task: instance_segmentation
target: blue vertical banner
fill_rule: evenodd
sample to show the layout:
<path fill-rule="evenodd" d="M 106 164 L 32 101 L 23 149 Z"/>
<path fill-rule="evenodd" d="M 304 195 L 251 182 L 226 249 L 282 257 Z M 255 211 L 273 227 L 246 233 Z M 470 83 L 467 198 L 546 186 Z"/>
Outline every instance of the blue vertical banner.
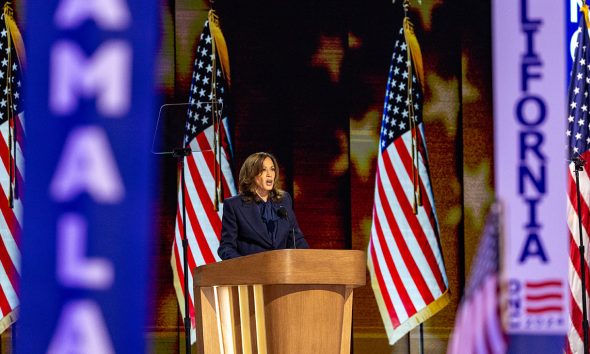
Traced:
<path fill-rule="evenodd" d="M 26 119 L 26 182 L 22 247 L 21 315 L 17 340 L 17 353 L 146 353 L 144 331 L 148 316 L 148 297 L 149 293 L 148 258 L 152 237 L 150 229 L 150 192 L 152 168 L 149 152 L 154 111 L 154 63 L 158 28 L 156 2 L 136 0 L 45 0 L 28 2 L 25 39 L 27 44 Z"/>

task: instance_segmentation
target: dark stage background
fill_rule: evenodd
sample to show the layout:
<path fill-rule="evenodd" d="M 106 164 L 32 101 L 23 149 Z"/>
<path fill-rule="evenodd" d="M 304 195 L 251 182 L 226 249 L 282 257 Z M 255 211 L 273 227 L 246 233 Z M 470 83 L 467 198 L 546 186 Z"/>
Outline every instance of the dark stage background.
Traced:
<path fill-rule="evenodd" d="M 269 151 L 279 159 L 282 187 L 294 195 L 297 218 L 312 248 L 366 250 L 371 224 L 375 167 L 385 87 L 393 46 L 393 34 L 400 28 L 403 15 L 401 3 L 384 0 L 355 1 L 315 0 L 246 2 L 234 0 L 217 0 L 214 6 L 218 11 L 228 46 L 232 77 L 232 128 L 234 151 L 234 176 L 247 155 L 257 151 Z M 424 118 L 434 193 L 441 230 L 441 240 L 453 299 L 451 305 L 425 324 L 425 337 L 436 353 L 444 351 L 464 282 L 483 224 L 485 214 L 493 197 L 490 2 L 424 1 L 420 5 L 413 0 L 410 14 L 425 58 L 425 95 Z M 162 1 L 162 45 L 160 55 L 158 92 L 165 103 L 187 102 L 195 50 L 210 4 L 199 0 Z M 176 173 L 174 161 L 160 160 L 159 199 L 154 200 L 154 226 L 159 232 L 157 249 L 153 259 L 157 271 L 154 321 L 147 331 L 153 334 L 156 348 L 173 352 L 178 345 L 177 331 L 182 331 L 169 263 L 176 207 Z M 386 336 L 371 289 L 368 285 L 355 292 L 354 315 L 354 352 L 388 352 Z"/>

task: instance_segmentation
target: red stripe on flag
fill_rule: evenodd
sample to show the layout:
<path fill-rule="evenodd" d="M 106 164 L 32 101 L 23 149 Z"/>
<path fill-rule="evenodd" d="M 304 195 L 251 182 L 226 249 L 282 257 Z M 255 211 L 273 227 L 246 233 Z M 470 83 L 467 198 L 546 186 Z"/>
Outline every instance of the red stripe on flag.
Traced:
<path fill-rule="evenodd" d="M 571 347 L 570 348 L 569 338 L 566 337 L 564 351 L 565 354 L 572 354 Z"/>
<path fill-rule="evenodd" d="M 430 187 L 427 189 L 424 183 L 424 177 L 430 182 L 430 178 L 428 170 L 428 160 L 426 150 L 425 141 L 423 138 L 419 147 L 419 153 L 424 163 L 424 167 L 427 172 L 426 176 L 420 173 L 418 175 L 421 190 L 426 193 L 422 193 L 422 201 L 423 207 L 435 235 L 437 244 L 439 250 L 442 250 L 442 246 L 440 240 L 439 229 L 434 209 L 431 203 L 428 192 L 432 193 Z M 402 160 L 409 177 L 411 174 L 411 167 L 412 169 L 411 157 L 406 148 L 402 149 L 403 139 L 397 139 L 394 143 L 398 151 L 401 151 L 400 155 L 404 153 Z M 441 251 L 441 258 L 444 259 Z M 444 279 L 440 279 L 443 283 L 444 283 Z M 434 198 L 431 202 L 434 203 Z M 443 288 L 446 289 L 446 284 Z"/>
<path fill-rule="evenodd" d="M 4 138 L 3 136 L 1 139 L 0 137 L 0 158 L 1 158 L 5 168 L 7 174 L 9 174 L 10 164 L 11 155 L 10 155 L 7 143 Z M 21 171 L 16 168 L 15 167 L 16 173 L 17 183 L 19 183 L 22 187 L 24 184 L 24 180 L 20 172 Z M 14 164 L 14 160 L 13 158 L 13 162 Z M 16 163 L 14 166 L 16 167 Z"/>
<path fill-rule="evenodd" d="M 12 288 L 16 291 L 18 284 L 16 266 L 14 265 L 4 242 L 0 242 L 0 262 L 7 275 L 9 281 Z M 14 215 L 11 208 L 9 208 L 7 199 L 2 188 L 0 188 L 0 208 L 6 222 L 10 226 L 15 223 L 14 221 Z M 0 299 L 0 308 L 3 314 L 6 314 L 12 311 L 8 302 L 4 291 L 0 291 L 1 295 L 4 300 Z M 14 226 L 10 228 L 11 235 L 0 235 L 3 237 L 12 237 L 15 233 L 21 230 Z"/>
<path fill-rule="evenodd" d="M 581 309 L 577 304 L 573 296 L 570 296 L 571 301 L 570 312 L 570 317 L 575 331 L 578 334 L 579 338 L 583 338 L 582 322 L 582 318 L 583 318 Z"/>
<path fill-rule="evenodd" d="M 215 207 L 214 203 L 211 199 L 203 182 L 195 161 L 193 156 L 189 156 L 187 159 L 187 165 L 189 169 L 192 180 L 199 199 L 203 207 L 202 211 L 203 210 L 206 214 L 208 219 L 211 224 L 213 229 L 218 237 L 220 233 L 221 229 L 221 221 L 219 216 L 214 209 Z"/>
<path fill-rule="evenodd" d="M 386 262 L 387 268 L 391 275 L 394 285 L 404 307 L 409 317 L 416 313 L 416 309 L 408 292 L 403 281 L 402 281 L 395 265 L 384 236 L 378 216 L 375 211 L 373 219 L 375 224 L 375 229 L 382 251 L 381 255 Z"/>
<path fill-rule="evenodd" d="M 213 151 L 206 151 L 211 149 L 211 147 L 205 134 L 206 133 L 200 133 L 196 138 L 197 143 L 203 152 L 203 156 L 205 161 L 212 176 L 214 176 L 215 169 L 218 165 L 215 160 L 215 155 Z M 223 171 L 221 171 L 222 182 L 224 191 L 229 191 L 229 187 Z M 223 164 L 223 158 L 221 158 Z"/>
<path fill-rule="evenodd" d="M 188 194 L 188 192 L 185 188 L 185 193 L 186 213 L 197 242 L 200 251 L 206 264 L 215 262 L 215 259 L 209 246 L 207 242 L 204 234 L 202 230 L 195 212 L 194 207 Z"/>
<path fill-rule="evenodd" d="M 383 161 L 388 179 L 395 193 L 395 197 L 399 204 L 404 216 L 408 223 L 415 239 L 430 268 L 438 283 L 438 278 L 440 275 L 440 271 L 422 228 L 414 213 L 397 176 L 395 169 L 391 163 L 388 153 L 384 154 Z M 409 265 L 410 271 L 423 298 L 427 305 L 434 300 L 434 296 L 428 285 L 424 279 L 422 272 L 415 262 L 411 251 L 408 249 L 404 238 L 397 243 L 403 245 L 404 249 L 403 255 L 406 264 Z M 388 208 L 383 211 L 389 212 L 387 216 L 388 221 L 396 219 L 392 212 L 381 183 L 377 183 L 380 198 L 384 201 Z M 396 237 L 400 239 L 402 234 L 397 224 L 396 229 L 400 234 Z M 393 229 L 394 237 L 396 233 Z"/>
<path fill-rule="evenodd" d="M 580 272 L 581 274 L 580 267 L 580 256 L 579 251 L 571 232 L 570 233 L 570 260 L 574 267 L 573 268 L 578 278 L 581 279 Z M 590 283 L 590 269 L 587 261 L 584 261 L 585 272 L 586 292 L 588 292 L 588 286 Z"/>
<path fill-rule="evenodd" d="M 412 176 L 412 165 L 413 165 L 411 157 L 404 143 L 403 139 L 397 139 L 394 141 L 394 145 L 406 170 L 408 176 Z M 434 231 L 437 238 L 437 242 L 440 248 L 438 229 L 438 227 L 432 206 L 428 197 L 423 195 L 422 200 L 423 207 L 427 215 L 430 222 L 431 226 Z M 419 178 L 420 187 L 422 191 L 427 191 L 423 181 L 422 174 L 418 174 Z M 427 160 L 425 152 L 421 148 L 419 151 L 422 157 L 422 160 L 427 164 Z"/>
<path fill-rule="evenodd" d="M 14 240 L 14 235 L 19 235 L 21 232 L 12 209 L 9 207 L 7 198 L 2 188 L 0 188 L 0 209 L 10 230 L 10 235 L 0 235 L 3 238 L 12 237 Z M 18 290 L 18 274 L 15 265 L 10 257 L 7 246 L 4 242 L 0 242 L 0 261 L 6 273 L 10 283 L 15 292 Z M 3 313 L 6 313 L 3 309 Z"/>
<path fill-rule="evenodd" d="M 371 243 L 370 250 L 373 266 L 380 291 L 391 321 L 394 328 L 398 327 L 400 324 L 400 322 L 391 300 L 386 284 L 384 283 L 383 276 L 380 269 L 375 250 Z M 399 279 L 399 274 L 398 276 L 393 268 L 393 272 L 395 272 L 398 279 Z"/>
<path fill-rule="evenodd" d="M 408 271 L 414 282 L 422 299 L 428 304 L 434 299 L 420 269 L 416 263 L 406 243 L 405 238 L 398 226 L 396 219 L 392 212 L 382 185 L 379 180 L 377 187 L 383 211 L 390 226 L 391 232 L 402 258 L 404 263 L 408 269 Z M 380 179 L 380 175 L 378 171 L 378 180 Z M 415 308 L 413 313 L 412 314 L 416 312 Z M 392 263 L 390 267 L 394 266 Z"/>
<path fill-rule="evenodd" d="M 0 188 L 0 209 L 8 227 L 10 231 L 11 235 L 20 235 L 21 229 L 17 219 L 14 213 L 14 210 L 9 207 L 8 198 L 4 192 L 3 188 Z"/>
<path fill-rule="evenodd" d="M 569 191 L 568 196 L 572 207 L 576 214 L 574 215 L 576 231 L 578 231 L 578 220 L 577 218 L 580 213 L 578 209 L 577 204 L 576 185 L 570 173 L 569 178 Z M 590 217 L 590 211 L 587 202 L 581 192 L 580 198 L 581 214 L 583 232 L 584 230 L 587 235 L 588 233 L 588 229 Z"/>
<path fill-rule="evenodd" d="M 571 206 L 569 218 L 575 220 L 574 225 L 569 225 L 570 249 L 570 264 L 569 268 L 570 278 L 574 277 L 578 280 L 580 285 L 574 288 L 570 288 L 570 298 L 571 302 L 570 313 L 570 318 L 573 326 L 573 330 L 577 333 L 579 339 L 583 338 L 582 323 L 582 313 L 581 309 L 573 297 L 573 292 L 580 296 L 582 290 L 588 295 L 587 290 L 590 278 L 588 263 L 585 259 L 584 262 L 586 289 L 578 288 L 581 284 L 580 269 L 580 256 L 578 246 L 575 241 L 579 241 L 578 215 L 581 215 L 583 231 L 582 232 L 587 234 L 588 228 L 588 220 L 589 212 L 586 200 L 581 195 L 581 211 L 577 210 L 576 184 L 572 175 L 568 172 L 568 196 Z M 582 342 L 574 343 L 574 345 L 578 344 L 581 348 Z M 575 235 L 571 232 L 575 230 L 578 235 L 574 236 Z M 569 337 L 567 341 L 569 346 Z M 576 275 L 571 274 L 572 272 Z"/>
<path fill-rule="evenodd" d="M 13 310 L 10 305 L 6 296 L 6 295 L 5 291 L 1 288 L 0 289 L 0 310 L 2 313 L 2 317 L 9 313 Z"/>
<path fill-rule="evenodd" d="M 397 183 L 395 187 L 400 191 L 396 192 L 400 205 L 413 232 L 423 254 L 426 259 L 431 270 L 435 278 L 441 294 L 446 290 L 446 285 L 442 273 L 432 249 L 428 241 L 428 237 L 424 232 L 424 230 L 417 217 L 412 210 L 412 206 L 405 196 L 403 189 L 396 178 Z M 395 142 L 396 151 L 400 154 L 400 159 L 407 162 L 412 161 L 406 148 L 401 139 L 397 139 Z M 390 149 L 386 149 L 383 160 L 389 175 L 396 173 L 389 156 Z M 436 223 L 431 213 L 428 217 L 433 230 L 437 230 Z M 428 201 L 428 198 L 423 197 L 423 201 Z M 423 189 L 425 191 L 422 181 L 420 182 Z M 437 236 L 437 245 L 440 247 Z M 425 205 L 430 203 L 422 203 Z M 400 142 L 402 145 L 398 146 Z"/>

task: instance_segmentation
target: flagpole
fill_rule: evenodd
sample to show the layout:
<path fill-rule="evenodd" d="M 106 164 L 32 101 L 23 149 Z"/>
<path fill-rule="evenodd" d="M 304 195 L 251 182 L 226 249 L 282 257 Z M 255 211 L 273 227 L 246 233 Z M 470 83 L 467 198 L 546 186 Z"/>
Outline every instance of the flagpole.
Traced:
<path fill-rule="evenodd" d="M 413 61 L 411 47 L 404 33 L 404 37 L 406 38 L 408 67 L 409 74 L 408 77 L 408 100 L 409 124 L 411 133 L 412 157 L 412 167 L 413 173 L 412 177 L 414 185 L 413 196 L 413 210 L 415 214 L 418 214 L 418 207 L 422 205 L 419 172 L 419 145 L 420 131 L 418 130 L 414 113 L 414 103 L 412 99 Z M 406 29 L 406 21 L 409 21 L 408 14 L 410 4 L 410 0 L 404 0 L 403 4 L 404 14 L 404 32 Z M 419 333 L 420 353 L 424 354 L 424 346 L 423 323 L 420 323 L 419 328 Z M 410 25 L 408 22 L 408 28 Z"/>
<path fill-rule="evenodd" d="M 190 354 L 191 350 L 191 337 L 190 332 L 191 326 L 189 310 L 189 298 L 188 276 L 189 272 L 188 265 L 188 241 L 186 233 L 187 232 L 186 219 L 185 188 L 186 190 L 185 173 L 185 159 L 190 153 L 190 148 L 181 148 L 174 150 L 173 156 L 177 158 L 179 167 L 181 170 L 181 192 L 182 214 L 183 231 L 182 236 L 183 262 L 184 274 L 184 282 L 183 286 L 185 315 L 183 320 L 185 332 L 185 353 Z"/>
<path fill-rule="evenodd" d="M 16 340 L 17 342 L 17 324 L 16 322 L 12 325 L 11 330 L 11 349 L 12 353 L 16 353 L 17 351 Z"/>
<path fill-rule="evenodd" d="M 423 354 L 424 354 L 424 342 L 423 327 L 423 323 L 420 323 L 419 330 L 420 328 L 420 353 Z"/>
<path fill-rule="evenodd" d="M 414 60 L 413 55 L 406 31 L 413 31 L 411 23 L 409 20 L 408 13 L 410 4 L 409 0 L 404 0 L 403 6 L 404 12 L 404 16 L 403 23 L 405 43 L 407 46 L 407 65 L 408 71 L 407 86 L 408 90 L 407 98 L 408 120 L 408 126 L 410 127 L 411 145 L 412 172 L 413 194 L 413 199 L 412 204 L 414 214 L 418 214 L 418 210 L 419 206 L 422 206 L 422 200 L 419 173 L 419 155 L 420 133 L 417 127 L 417 123 L 415 118 L 414 105 L 412 97 L 414 72 L 413 61 Z M 419 75 L 418 76 L 418 80 L 420 80 Z"/>
<path fill-rule="evenodd" d="M 8 102 L 6 111 L 8 124 L 8 139 L 9 161 L 9 208 L 14 208 L 15 189 L 16 179 L 16 125 L 14 119 L 14 115 L 12 97 L 12 90 L 10 76 L 11 78 L 12 58 L 10 49 L 11 47 L 11 39 L 10 26 L 6 25 L 8 21 L 7 16 L 11 14 L 12 10 L 10 6 L 10 2 L 6 2 L 4 6 L 3 11 L 5 27 L 8 32 L 7 39 L 8 44 L 7 49 L 8 64 L 7 69 L 7 79 L 6 83 L 8 92 L 7 97 Z"/>
<path fill-rule="evenodd" d="M 217 94 L 217 65 L 218 55 L 216 48 L 215 37 L 216 36 L 212 35 L 211 46 L 212 44 L 212 54 L 214 57 L 212 61 L 211 87 L 212 101 L 212 118 L 213 134 L 214 170 L 214 208 L 216 212 L 220 210 L 219 206 L 223 201 L 224 192 L 223 189 L 221 165 L 221 130 L 222 118 L 218 109 L 219 105 Z M 211 0 L 211 8 L 208 17 L 211 26 L 213 21 L 217 21 L 217 17 L 213 6 L 215 2 Z"/>
<path fill-rule="evenodd" d="M 580 272 L 581 284 L 582 306 L 582 322 L 583 338 L 584 354 L 588 354 L 588 329 L 587 308 L 585 270 L 585 250 L 582 231 L 581 206 L 581 196 L 579 178 L 579 172 L 583 171 L 583 167 L 586 161 L 579 156 L 573 158 L 574 168 L 576 183 L 577 209 L 579 237 Z"/>

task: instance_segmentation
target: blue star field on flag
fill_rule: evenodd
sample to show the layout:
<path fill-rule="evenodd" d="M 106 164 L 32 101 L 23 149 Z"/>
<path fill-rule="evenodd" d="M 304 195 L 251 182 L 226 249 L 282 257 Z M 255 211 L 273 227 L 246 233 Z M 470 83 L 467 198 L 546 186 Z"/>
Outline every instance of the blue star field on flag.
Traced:
<path fill-rule="evenodd" d="M 410 130 L 408 107 L 410 103 L 408 99 L 408 67 L 411 65 L 408 63 L 407 46 L 404 37 L 403 28 L 400 28 L 396 40 L 390 68 L 386 91 L 381 132 L 380 137 L 380 146 L 382 151 L 397 138 Z M 412 73 L 412 104 L 414 111 L 414 118 L 418 126 L 422 121 L 422 114 L 420 108 L 422 107 L 423 99 L 422 90 L 416 77 L 415 70 Z"/>
<path fill-rule="evenodd" d="M 8 31 L 4 27 L 0 33 L 0 125 L 9 119 L 9 108 L 12 103 L 12 115 L 16 115 L 24 110 L 24 103 L 22 93 L 23 89 L 21 75 L 21 64 L 18 59 L 16 51 L 13 46 L 9 45 Z M 4 24 L 4 16 L 2 13 L 0 19 Z"/>
<path fill-rule="evenodd" d="M 568 98 L 568 127 L 566 133 L 568 141 L 568 156 L 572 158 L 576 157 L 588 150 L 590 142 L 588 112 L 590 104 L 589 92 L 590 84 L 590 40 L 585 22 L 581 19 L 576 43 L 575 58 L 572 66 L 573 74 L 570 82 Z"/>
<path fill-rule="evenodd" d="M 217 102 L 218 114 L 220 114 L 222 119 L 227 117 L 227 112 L 223 110 L 224 104 L 224 94 L 226 89 L 226 85 L 219 60 L 215 55 L 213 48 L 213 39 L 210 32 L 209 21 L 206 21 L 203 31 L 201 34 L 194 64 L 193 74 L 189 97 L 189 108 L 187 112 L 187 119 L 185 129 L 185 144 L 187 144 L 200 133 L 213 124 L 213 112 L 214 106 L 213 102 Z M 215 70 L 215 76 L 212 75 Z M 215 95 L 213 89 L 215 86 Z"/>

